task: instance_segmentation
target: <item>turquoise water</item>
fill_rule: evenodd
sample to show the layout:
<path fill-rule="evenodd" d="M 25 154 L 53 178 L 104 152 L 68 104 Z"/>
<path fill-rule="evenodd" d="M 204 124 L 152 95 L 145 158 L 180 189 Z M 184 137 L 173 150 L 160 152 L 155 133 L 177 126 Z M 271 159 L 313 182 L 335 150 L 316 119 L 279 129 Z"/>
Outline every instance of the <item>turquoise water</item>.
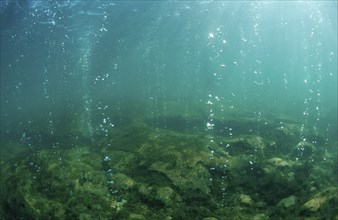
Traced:
<path fill-rule="evenodd" d="M 82 2 L 66 3 L 28 1 L 20 3 L 7 3 L 2 14 L 2 86 L 2 117 L 14 118 L 25 117 L 24 124 L 31 115 L 49 114 L 56 115 L 72 108 L 77 112 L 84 108 L 84 103 L 89 102 L 87 107 L 94 111 L 99 107 L 107 106 L 112 108 L 122 101 L 128 99 L 142 100 L 155 108 L 162 108 L 155 103 L 157 99 L 185 99 L 208 100 L 208 94 L 235 104 L 246 105 L 253 111 L 259 112 L 271 108 L 284 111 L 288 108 L 294 113 L 307 120 L 315 120 L 321 113 L 337 109 L 337 64 L 336 6 L 335 2 L 212 2 L 92 2 Z"/>
<path fill-rule="evenodd" d="M 1 139 L 2 163 L 9 167 L 15 162 L 19 163 L 23 151 L 29 155 L 50 148 L 60 160 L 77 160 L 82 156 L 81 152 L 65 155 L 68 151 L 87 146 L 102 154 L 98 159 L 103 167 L 113 167 L 119 163 L 107 162 L 105 154 L 124 145 L 144 146 L 155 140 L 154 153 L 157 145 L 175 148 L 180 145 L 181 135 L 188 135 L 182 145 L 190 143 L 189 137 L 205 150 L 211 154 L 225 143 L 233 144 L 244 135 L 256 135 L 263 138 L 266 146 L 276 146 L 275 150 L 267 149 L 264 161 L 274 157 L 298 161 L 291 148 L 304 141 L 302 156 L 307 148 L 316 149 L 307 159 L 319 164 L 329 160 L 332 168 L 336 166 L 337 140 L 337 1 L 248 1 L 37 1 L 1 1 Z M 194 218 L 193 214 L 161 214 L 175 218 Z M 299 196 L 299 207 L 312 197 L 304 198 L 295 190 L 290 193 Z M 238 146 L 239 151 L 229 150 L 230 154 L 245 155 L 248 151 Z M 137 133 L 129 142 L 123 138 L 123 134 L 131 135 L 133 130 Z M 175 209 L 162 194 L 158 195 L 171 210 Z M 262 215 L 256 219 L 274 218 L 272 213 Z M 180 186 L 171 174 L 165 173 L 175 184 Z M 9 203 L 1 212 L 5 213 L 13 206 Z M 318 151 L 324 153 L 314 160 L 313 154 Z M 288 196 L 284 191 L 275 203 Z M 330 183 L 334 182 L 336 173 L 332 170 Z M 142 176 L 132 181 L 148 182 Z M 264 203 L 260 209 L 273 210 Z M 319 193 L 331 184 L 313 191 Z M 137 135 L 149 130 L 149 136 Z M 68 184 L 66 180 L 59 184 L 64 187 Z M 250 207 L 250 202 L 243 202 L 243 206 Z M 119 171 L 128 175 L 134 171 Z M 165 188 L 166 193 L 177 190 Z M 254 192 L 246 192 L 254 199 Z M 122 214 L 119 218 L 126 219 L 127 214 Z M 227 206 L 223 200 L 217 203 Z M 279 130 L 290 136 L 284 137 Z M 31 210 L 39 209 L 32 204 Z M 147 219 L 151 215 L 141 214 Z M 202 219 L 202 212 L 196 217 Z M 309 182 L 297 181 L 305 185 Z M 160 178 L 161 186 L 165 180 Z M 213 208 L 207 207 L 211 214 Z M 249 157 L 245 161 L 252 163 Z M 10 200 L 4 195 L 6 201 Z"/>

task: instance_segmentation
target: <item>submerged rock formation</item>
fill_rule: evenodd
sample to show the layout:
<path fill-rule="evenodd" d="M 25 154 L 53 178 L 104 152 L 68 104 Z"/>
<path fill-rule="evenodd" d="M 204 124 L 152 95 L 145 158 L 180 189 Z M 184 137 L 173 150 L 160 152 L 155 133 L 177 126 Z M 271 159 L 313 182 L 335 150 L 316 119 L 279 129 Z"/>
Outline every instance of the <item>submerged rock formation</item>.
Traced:
<path fill-rule="evenodd" d="M 1 162 L 1 206 L 0 219 L 85 219 L 270 219 L 313 219 L 320 218 L 335 219 L 338 214 L 336 206 L 338 199 L 333 167 L 337 162 L 335 156 L 323 152 L 319 145 L 303 141 L 297 142 L 295 132 L 296 127 L 285 125 L 286 130 L 283 135 L 290 135 L 283 144 L 278 123 L 255 131 L 231 136 L 226 135 L 221 131 L 208 132 L 194 127 L 189 131 L 182 129 L 175 130 L 175 122 L 167 122 L 173 126 L 169 129 L 151 127 L 147 120 L 116 129 L 112 129 L 108 136 L 101 137 L 94 143 L 82 141 L 74 147 L 69 147 L 66 141 L 57 146 L 18 150 L 17 155 Z M 236 118 L 237 128 L 244 128 L 249 122 Z M 226 123 L 226 119 L 215 119 L 215 124 Z M 12 143 L 11 147 L 18 147 L 18 143 Z"/>

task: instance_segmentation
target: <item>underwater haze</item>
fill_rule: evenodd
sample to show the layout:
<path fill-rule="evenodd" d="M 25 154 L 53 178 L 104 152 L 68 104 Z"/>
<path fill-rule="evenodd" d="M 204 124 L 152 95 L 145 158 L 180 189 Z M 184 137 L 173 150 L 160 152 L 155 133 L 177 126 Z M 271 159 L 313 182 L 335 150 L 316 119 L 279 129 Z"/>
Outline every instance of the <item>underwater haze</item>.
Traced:
<path fill-rule="evenodd" d="M 11 1 L 5 0 L 0 2 L 1 30 L 1 192 L 0 219 L 257 219 L 338 219 L 337 97 L 337 1 L 69 1 L 39 0 Z"/>

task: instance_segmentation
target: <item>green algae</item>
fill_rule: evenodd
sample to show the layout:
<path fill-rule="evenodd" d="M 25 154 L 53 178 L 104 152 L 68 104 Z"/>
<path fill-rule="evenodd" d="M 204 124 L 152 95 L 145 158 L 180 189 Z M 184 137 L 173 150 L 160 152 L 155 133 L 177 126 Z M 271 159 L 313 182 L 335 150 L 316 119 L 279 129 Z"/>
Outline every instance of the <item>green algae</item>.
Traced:
<path fill-rule="evenodd" d="M 181 116 L 173 111 L 162 117 L 170 126 L 166 128 L 154 125 L 150 122 L 157 119 L 146 117 L 110 130 L 107 136 L 97 136 L 94 143 L 77 132 L 78 142 L 70 144 L 72 135 L 67 134 L 63 141 L 53 147 L 42 147 L 42 141 L 37 149 L 22 149 L 21 145 L 12 143 L 11 147 L 18 149 L 16 155 L 1 161 L 1 217 L 7 219 L 18 219 L 23 217 L 35 219 L 210 219 L 310 219 L 338 216 L 335 206 L 337 199 L 333 166 L 337 163 L 335 155 L 326 153 L 320 148 L 320 144 L 306 141 L 299 141 L 299 128 L 294 121 L 284 122 L 282 131 L 280 124 L 268 119 L 262 120 L 270 126 L 262 126 L 262 121 L 255 122 L 248 116 L 241 117 L 241 112 L 224 114 L 222 118 L 215 118 L 215 124 L 230 124 L 238 132 L 230 136 L 217 128 L 211 131 L 206 130 L 203 126 L 185 126 L 197 124 L 196 118 L 202 118 L 200 109 L 190 117 L 186 117 L 184 125 Z M 303 132 L 303 136 L 321 138 L 321 134 L 315 134 L 310 129 Z M 296 198 L 291 206 L 280 206 L 286 198 Z"/>

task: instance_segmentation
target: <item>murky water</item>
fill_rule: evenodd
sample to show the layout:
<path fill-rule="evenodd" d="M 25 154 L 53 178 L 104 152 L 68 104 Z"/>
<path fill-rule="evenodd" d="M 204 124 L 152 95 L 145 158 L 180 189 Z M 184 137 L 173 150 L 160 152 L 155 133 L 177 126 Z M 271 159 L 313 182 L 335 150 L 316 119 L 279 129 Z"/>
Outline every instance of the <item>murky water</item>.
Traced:
<path fill-rule="evenodd" d="M 46 219 L 47 215 L 54 219 L 284 219 L 331 218 L 337 217 L 337 126 L 337 2 L 329 1 L 274 2 L 270 1 L 199 1 L 195 2 L 183 1 L 162 2 L 156 1 L 1 1 L 1 176 L 1 219 Z"/>

